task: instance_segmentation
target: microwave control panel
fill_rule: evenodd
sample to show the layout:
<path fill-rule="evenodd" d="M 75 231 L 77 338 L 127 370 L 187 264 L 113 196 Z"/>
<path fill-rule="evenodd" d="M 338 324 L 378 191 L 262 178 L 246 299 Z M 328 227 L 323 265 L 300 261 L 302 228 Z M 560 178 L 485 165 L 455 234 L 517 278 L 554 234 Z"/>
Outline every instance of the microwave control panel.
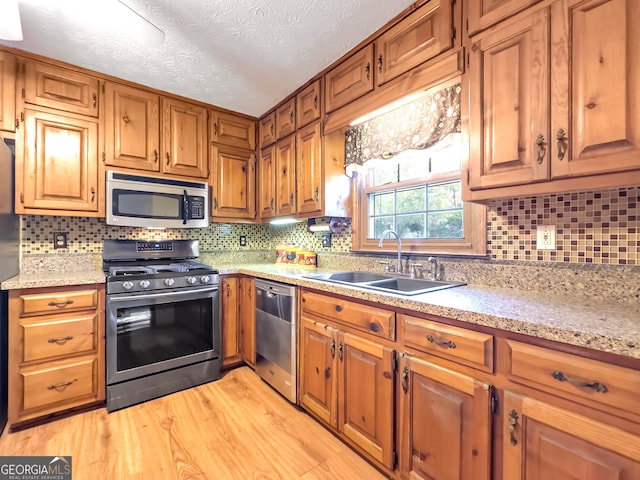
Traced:
<path fill-rule="evenodd" d="M 190 196 L 189 199 L 189 219 L 204 219 L 205 213 L 205 201 L 204 197 L 196 196 Z"/>

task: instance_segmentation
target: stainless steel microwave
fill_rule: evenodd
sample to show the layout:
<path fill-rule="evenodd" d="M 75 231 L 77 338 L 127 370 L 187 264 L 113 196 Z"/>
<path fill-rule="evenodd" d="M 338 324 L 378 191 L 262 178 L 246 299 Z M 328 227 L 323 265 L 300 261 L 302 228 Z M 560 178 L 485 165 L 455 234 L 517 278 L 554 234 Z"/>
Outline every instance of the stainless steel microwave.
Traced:
<path fill-rule="evenodd" d="M 107 225 L 159 228 L 196 228 L 209 227 L 209 188 L 207 183 L 156 177 L 135 175 L 111 171 L 106 171 L 106 221 Z"/>

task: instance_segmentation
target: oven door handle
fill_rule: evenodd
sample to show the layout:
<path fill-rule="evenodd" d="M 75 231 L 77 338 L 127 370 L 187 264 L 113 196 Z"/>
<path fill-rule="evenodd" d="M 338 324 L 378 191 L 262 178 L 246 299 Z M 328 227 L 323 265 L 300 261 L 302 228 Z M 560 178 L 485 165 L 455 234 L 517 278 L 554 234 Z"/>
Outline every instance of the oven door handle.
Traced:
<path fill-rule="evenodd" d="M 195 289 L 190 289 L 182 291 L 178 291 L 155 293 L 144 292 L 144 294 L 138 295 L 121 296 L 113 295 L 108 297 L 108 302 L 122 302 L 134 300 L 139 300 L 143 298 L 163 298 L 190 295 L 201 293 L 205 293 L 217 291 L 218 287 L 214 287 Z"/>

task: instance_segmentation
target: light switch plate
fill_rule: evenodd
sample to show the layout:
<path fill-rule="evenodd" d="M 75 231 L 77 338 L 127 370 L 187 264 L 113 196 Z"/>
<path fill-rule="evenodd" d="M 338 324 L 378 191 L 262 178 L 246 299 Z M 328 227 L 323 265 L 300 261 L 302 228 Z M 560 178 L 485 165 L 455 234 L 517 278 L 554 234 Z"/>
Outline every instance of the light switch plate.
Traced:
<path fill-rule="evenodd" d="M 536 245 L 538 250 L 556 250 L 556 229 L 555 225 L 537 225 L 537 238 Z"/>

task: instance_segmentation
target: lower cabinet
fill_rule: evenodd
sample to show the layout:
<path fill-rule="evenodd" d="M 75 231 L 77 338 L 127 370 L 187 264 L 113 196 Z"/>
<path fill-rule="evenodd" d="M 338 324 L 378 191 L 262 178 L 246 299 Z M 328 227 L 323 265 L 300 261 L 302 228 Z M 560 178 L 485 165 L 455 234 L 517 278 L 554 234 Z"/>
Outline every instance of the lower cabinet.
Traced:
<path fill-rule="evenodd" d="M 240 345 L 241 332 L 239 310 L 239 293 L 240 279 L 235 276 L 226 276 L 221 278 L 220 289 L 220 311 L 222 344 L 222 368 L 239 364 L 242 360 L 241 346 Z"/>
<path fill-rule="evenodd" d="M 400 427 L 400 471 L 403 478 L 431 480 L 436 479 L 459 480 L 489 480 L 491 476 L 491 385 L 410 355 L 403 354 L 400 363 L 400 381 L 401 389 L 398 420 Z"/>
<path fill-rule="evenodd" d="M 539 480 L 562 479 L 597 480 L 605 479 L 618 480 L 630 480 L 640 478 L 640 436 L 565 409 L 558 408 L 546 402 L 507 391 L 505 395 L 503 414 L 503 478 L 510 480 Z"/>
<path fill-rule="evenodd" d="M 243 360 L 250 366 L 255 369 L 256 357 L 256 343 L 255 312 L 255 283 L 253 277 L 241 277 L 240 281 L 239 314 L 241 330 L 240 334 L 241 352 Z"/>
<path fill-rule="evenodd" d="M 9 329 L 8 382 L 9 386 L 8 411 L 8 423 L 12 426 L 31 420 L 99 402 L 105 400 L 104 355 L 104 285 L 72 286 L 13 290 L 9 292 Z"/>
<path fill-rule="evenodd" d="M 394 379 L 395 351 L 391 348 L 306 317 L 303 312 L 301 323 L 300 366 L 300 402 L 302 407 L 336 430 L 353 445 L 377 463 L 391 470 L 395 463 L 394 440 Z"/>

